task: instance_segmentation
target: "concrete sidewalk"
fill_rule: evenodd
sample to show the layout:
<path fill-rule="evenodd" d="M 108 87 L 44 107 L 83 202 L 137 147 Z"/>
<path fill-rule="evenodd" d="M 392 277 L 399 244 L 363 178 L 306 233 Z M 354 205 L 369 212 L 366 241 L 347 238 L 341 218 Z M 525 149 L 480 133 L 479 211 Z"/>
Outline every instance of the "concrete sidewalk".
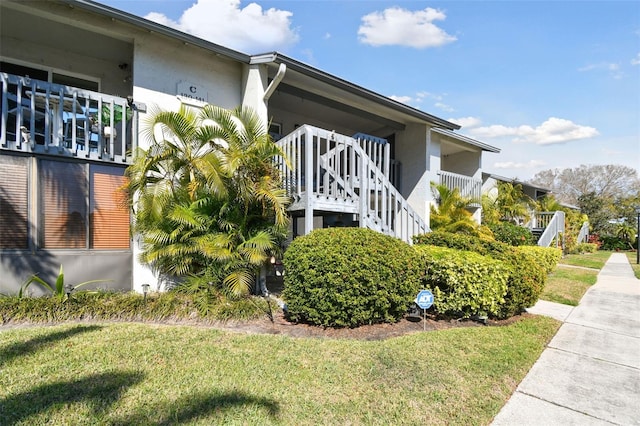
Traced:
<path fill-rule="evenodd" d="M 640 425 L 640 280 L 636 279 L 625 254 L 614 253 L 598 275 L 597 283 L 588 290 L 577 307 L 568 307 L 547 302 L 539 302 L 529 312 L 551 316 L 564 322 L 555 336 L 492 423 L 493 426 L 513 425 Z"/>

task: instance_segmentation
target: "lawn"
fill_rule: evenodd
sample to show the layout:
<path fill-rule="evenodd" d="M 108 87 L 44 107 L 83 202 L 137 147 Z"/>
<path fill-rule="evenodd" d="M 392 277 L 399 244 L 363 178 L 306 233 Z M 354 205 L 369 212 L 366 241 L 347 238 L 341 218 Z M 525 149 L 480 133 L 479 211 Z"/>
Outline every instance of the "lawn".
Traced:
<path fill-rule="evenodd" d="M 598 251 L 594 253 L 574 254 L 570 254 L 565 256 L 561 259 L 559 263 L 569 265 L 584 267 L 598 269 L 598 270 L 602 268 L 613 252 L 609 251 Z"/>
<path fill-rule="evenodd" d="M 637 263 L 637 253 L 635 252 L 628 252 L 626 253 L 635 275 L 639 280 L 640 278 L 640 264 Z"/>
<path fill-rule="evenodd" d="M 117 323 L 86 325 L 77 324 L 9 329 L 0 333 L 0 425 L 22 424 L 126 425 L 133 424 L 284 424 L 288 425 L 345 424 L 465 424 L 484 425 L 489 424 L 538 357 L 559 326 L 557 321 L 542 317 L 526 317 L 508 326 L 496 327 L 467 327 L 416 333 L 381 341 L 294 338 L 276 335 L 239 334 L 202 327 Z"/>
<path fill-rule="evenodd" d="M 559 265 L 553 273 L 549 274 L 542 294 L 540 295 L 540 299 L 544 300 L 573 306 L 577 306 L 581 298 L 585 294 L 589 287 L 596 283 L 599 270 L 575 268 Z"/>

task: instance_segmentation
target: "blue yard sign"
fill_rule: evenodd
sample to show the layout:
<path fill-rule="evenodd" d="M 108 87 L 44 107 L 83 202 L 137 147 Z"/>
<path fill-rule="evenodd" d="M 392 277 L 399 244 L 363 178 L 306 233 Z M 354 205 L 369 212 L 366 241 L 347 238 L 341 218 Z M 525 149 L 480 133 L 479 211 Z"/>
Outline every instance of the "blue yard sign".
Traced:
<path fill-rule="evenodd" d="M 434 298 L 432 293 L 428 290 L 421 290 L 418 294 L 415 300 L 415 302 L 419 307 L 423 309 L 427 309 L 431 307 L 433 304 Z"/>

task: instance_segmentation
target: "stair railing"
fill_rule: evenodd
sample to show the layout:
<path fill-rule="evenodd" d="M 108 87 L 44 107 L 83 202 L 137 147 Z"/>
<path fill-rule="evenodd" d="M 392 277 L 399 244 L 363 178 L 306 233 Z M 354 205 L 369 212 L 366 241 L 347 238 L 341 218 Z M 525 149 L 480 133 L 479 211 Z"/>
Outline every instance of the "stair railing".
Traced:
<path fill-rule="evenodd" d="M 389 180 L 390 165 L 389 158 L 389 146 L 361 139 L 357 140 L 345 135 L 307 125 L 303 125 L 277 142 L 289 160 L 291 168 L 287 167 L 282 159 L 276 159 L 287 193 L 294 199 L 292 204 L 297 210 L 304 206 L 305 216 L 311 216 L 315 205 L 322 203 L 333 203 L 334 207 L 342 206 L 346 208 L 345 212 L 357 212 L 360 217 L 360 226 L 371 228 L 383 233 L 397 237 L 410 243 L 413 235 L 430 231 L 428 227 L 421 217 L 416 213 Z"/>
<path fill-rule="evenodd" d="M 535 213 L 532 219 L 530 227 L 533 229 L 545 229 L 538 240 L 538 246 L 549 247 L 555 241 L 557 247 L 564 247 L 565 213 L 562 211 L 558 211 L 554 212 L 541 212 Z"/>
<path fill-rule="evenodd" d="M 588 242 L 589 230 L 589 222 L 585 221 L 582 225 L 577 238 L 576 243 L 584 243 Z"/>

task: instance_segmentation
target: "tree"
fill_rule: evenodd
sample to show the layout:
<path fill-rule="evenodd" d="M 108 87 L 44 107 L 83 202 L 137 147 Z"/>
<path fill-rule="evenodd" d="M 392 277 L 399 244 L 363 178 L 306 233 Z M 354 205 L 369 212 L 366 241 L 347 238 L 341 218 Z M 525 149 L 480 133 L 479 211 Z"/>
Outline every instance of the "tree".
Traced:
<path fill-rule="evenodd" d="M 126 173 L 129 180 L 125 187 L 135 218 L 133 230 L 142 237 L 143 247 L 140 258 L 161 273 L 180 276 L 214 271 L 222 279 L 224 287 L 237 294 L 245 292 L 253 285 L 256 274 L 270 256 L 278 253 L 280 242 L 285 238 L 288 221 L 286 210 L 288 199 L 281 183 L 279 173 L 273 162 L 275 156 L 285 156 L 269 137 L 264 126 L 254 112 L 245 108 L 229 110 L 209 105 L 198 111 L 182 105 L 178 111 L 153 111 L 144 131 L 150 142 L 149 150 L 139 149 Z"/>
<path fill-rule="evenodd" d="M 558 169 L 552 169 L 539 172 L 528 182 L 530 183 L 551 189 L 559 202 L 572 205 L 577 205 L 579 197 L 585 194 L 592 193 L 604 199 L 619 199 L 631 196 L 637 196 L 640 192 L 640 180 L 637 170 L 626 166 L 618 165 L 582 165 L 576 168 Z"/>

